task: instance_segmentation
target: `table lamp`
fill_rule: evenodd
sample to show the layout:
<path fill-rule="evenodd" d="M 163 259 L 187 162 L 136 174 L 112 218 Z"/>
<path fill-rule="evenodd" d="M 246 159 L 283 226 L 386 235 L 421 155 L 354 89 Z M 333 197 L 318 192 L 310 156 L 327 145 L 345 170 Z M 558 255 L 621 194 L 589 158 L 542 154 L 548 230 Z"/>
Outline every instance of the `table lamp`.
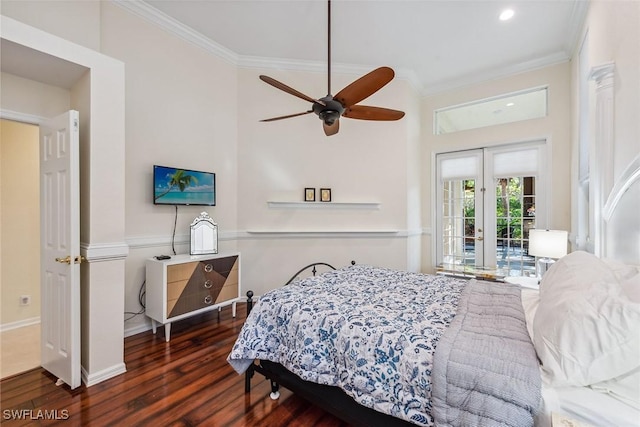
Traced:
<path fill-rule="evenodd" d="M 529 231 L 529 245 L 528 254 L 538 257 L 536 268 L 538 277 L 540 280 L 556 259 L 560 258 L 567 254 L 567 250 L 568 232 L 561 230 L 551 230 L 533 229 Z"/>

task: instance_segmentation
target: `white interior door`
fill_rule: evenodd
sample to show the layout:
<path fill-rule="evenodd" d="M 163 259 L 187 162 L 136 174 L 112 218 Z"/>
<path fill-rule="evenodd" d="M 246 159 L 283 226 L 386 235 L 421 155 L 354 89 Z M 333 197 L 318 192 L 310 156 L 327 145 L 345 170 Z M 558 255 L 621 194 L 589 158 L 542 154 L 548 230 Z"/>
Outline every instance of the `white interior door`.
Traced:
<path fill-rule="evenodd" d="M 80 266 L 79 221 L 79 117 L 77 111 L 71 111 L 40 125 L 41 222 L 41 235 L 42 267 L 41 290 L 41 366 L 73 389 L 81 384 L 80 347 Z"/>

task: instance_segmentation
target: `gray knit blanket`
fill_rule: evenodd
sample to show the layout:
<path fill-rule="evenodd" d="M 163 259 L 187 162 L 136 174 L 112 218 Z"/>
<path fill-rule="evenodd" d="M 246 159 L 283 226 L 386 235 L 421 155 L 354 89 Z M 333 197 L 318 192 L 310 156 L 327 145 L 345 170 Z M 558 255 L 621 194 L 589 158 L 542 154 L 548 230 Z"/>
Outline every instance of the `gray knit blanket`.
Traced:
<path fill-rule="evenodd" d="M 519 287 L 500 283 L 494 283 L 471 280 L 461 295 L 456 315 L 439 342 L 434 356 L 432 376 L 432 415 L 437 426 L 510 426 L 519 427 L 534 426 L 533 418 L 541 402 L 541 382 L 538 359 L 526 328 Z"/>

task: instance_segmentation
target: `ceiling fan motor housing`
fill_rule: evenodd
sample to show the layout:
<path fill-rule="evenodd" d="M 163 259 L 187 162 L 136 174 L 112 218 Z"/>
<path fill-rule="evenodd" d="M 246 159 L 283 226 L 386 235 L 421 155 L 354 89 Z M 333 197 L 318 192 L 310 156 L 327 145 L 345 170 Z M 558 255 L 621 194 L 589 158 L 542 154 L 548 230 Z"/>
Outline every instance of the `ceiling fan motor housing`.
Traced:
<path fill-rule="evenodd" d="M 326 105 L 322 105 L 319 103 L 315 103 L 311 106 L 313 110 L 325 124 L 329 125 L 333 125 L 336 120 L 338 120 L 343 113 L 344 109 L 343 105 L 339 102 L 335 100 L 330 96 L 319 99 Z"/>

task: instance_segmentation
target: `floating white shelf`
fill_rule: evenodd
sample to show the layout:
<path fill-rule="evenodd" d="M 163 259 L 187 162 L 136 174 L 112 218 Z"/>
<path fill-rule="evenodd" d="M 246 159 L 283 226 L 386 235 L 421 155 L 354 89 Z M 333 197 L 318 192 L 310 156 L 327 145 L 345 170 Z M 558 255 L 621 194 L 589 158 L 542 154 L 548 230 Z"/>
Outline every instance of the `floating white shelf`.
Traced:
<path fill-rule="evenodd" d="M 298 208 L 313 209 L 379 209 L 381 204 L 378 202 L 310 202 L 298 201 L 267 201 L 269 208 L 294 209 Z"/>

